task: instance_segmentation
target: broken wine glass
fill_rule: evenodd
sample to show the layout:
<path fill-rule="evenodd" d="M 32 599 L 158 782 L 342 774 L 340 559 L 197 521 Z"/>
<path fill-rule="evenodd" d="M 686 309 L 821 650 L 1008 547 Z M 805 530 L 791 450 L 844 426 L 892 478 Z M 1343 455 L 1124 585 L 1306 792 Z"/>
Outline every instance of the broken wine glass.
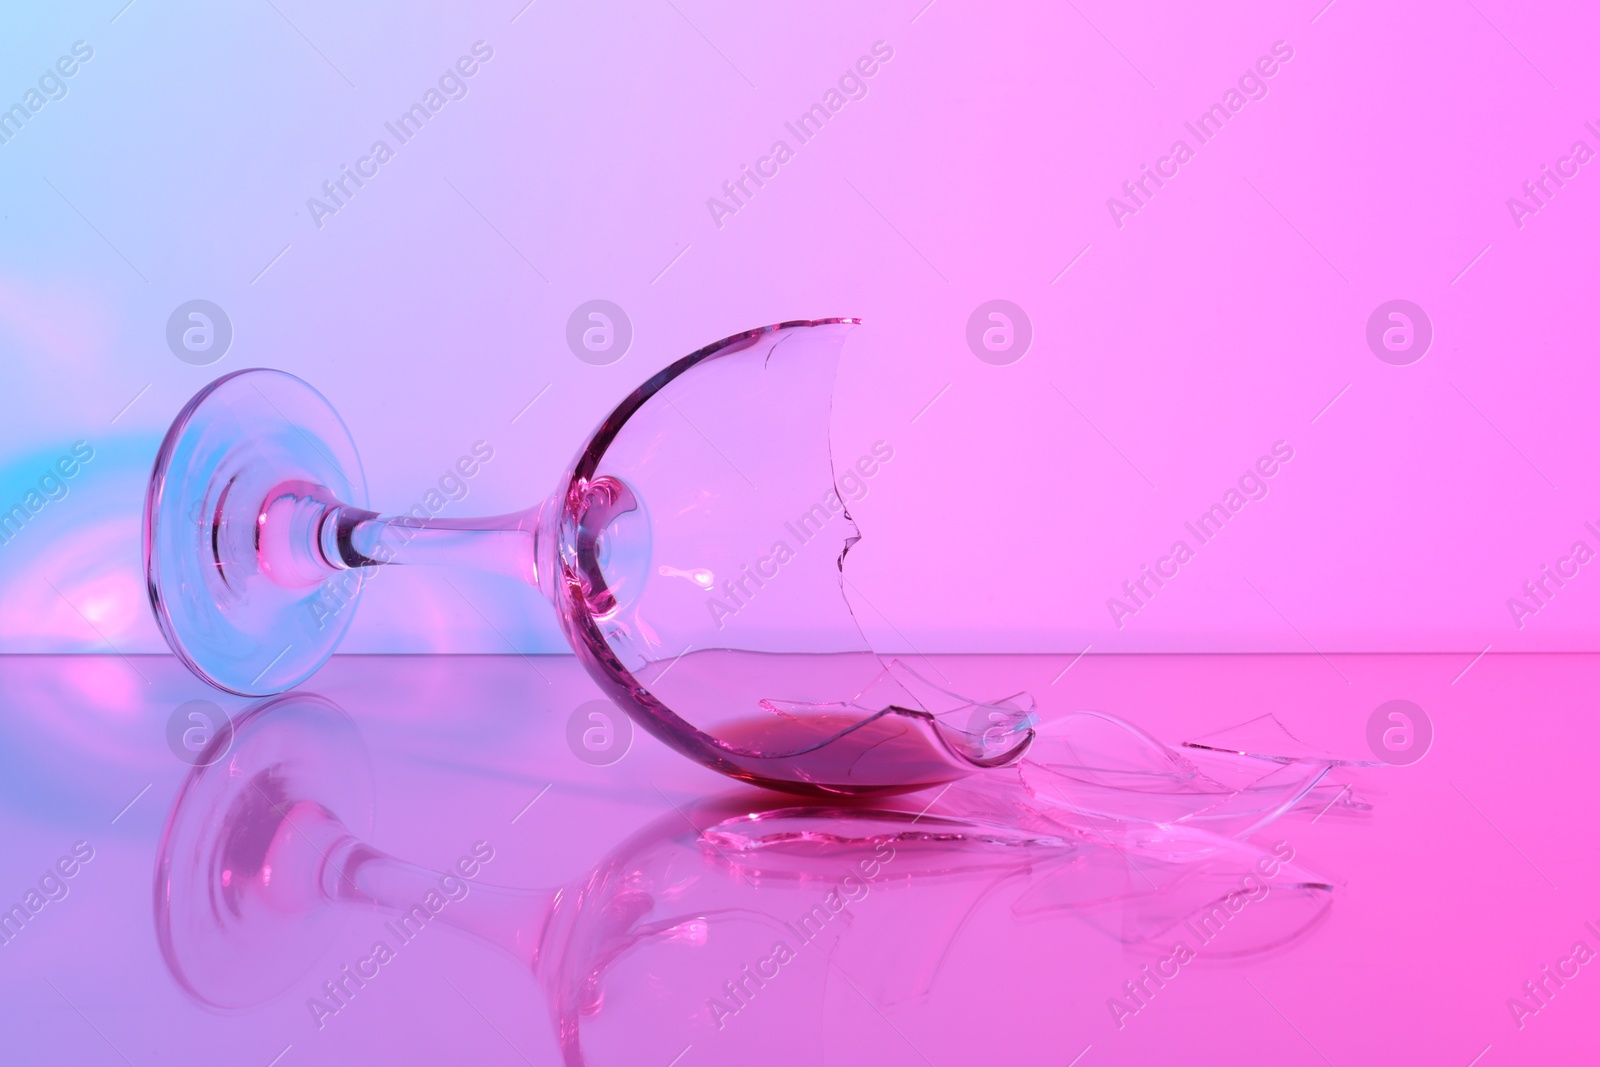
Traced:
<path fill-rule="evenodd" d="M 525 511 L 478 520 L 367 511 L 365 478 L 353 440 L 332 405 L 309 384 L 283 371 L 256 369 L 226 375 L 201 390 L 179 413 L 158 451 L 146 504 L 143 548 L 148 590 L 163 636 L 191 670 L 219 688 L 242 695 L 278 694 L 306 680 L 329 658 L 350 625 L 368 568 L 446 563 L 509 575 L 536 587 L 553 602 L 568 643 L 600 687 L 647 731 L 703 764 L 741 780 L 802 793 L 865 794 L 914 790 L 1017 760 L 1033 738 L 1034 706 L 1025 693 L 987 702 L 969 701 L 872 652 L 850 608 L 843 559 L 859 535 L 848 508 L 894 451 L 888 441 L 839 463 L 830 448 L 831 395 L 841 347 L 856 319 L 784 322 L 734 335 L 675 361 L 624 398 L 581 448 L 549 498 Z"/>

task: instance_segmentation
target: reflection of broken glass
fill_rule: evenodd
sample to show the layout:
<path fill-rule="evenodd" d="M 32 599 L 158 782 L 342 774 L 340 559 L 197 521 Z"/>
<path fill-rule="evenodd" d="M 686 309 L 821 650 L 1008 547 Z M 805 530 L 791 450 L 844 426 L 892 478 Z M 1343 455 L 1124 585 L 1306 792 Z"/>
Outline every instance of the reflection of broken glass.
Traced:
<path fill-rule="evenodd" d="M 358 729 L 335 705 L 315 695 L 293 694 L 265 701 L 237 719 L 227 759 L 201 757 L 172 804 L 158 854 L 154 919 L 164 961 L 185 993 L 210 1006 L 246 1009 L 291 989 L 318 1030 L 368 992 L 416 934 L 436 923 L 471 933 L 513 956 L 542 990 L 563 1060 L 570 1065 L 669 1063 L 691 1044 L 701 1062 L 828 1063 L 824 1026 L 772 1026 L 771 1018 L 794 1018 L 843 975 L 876 1009 L 930 995 L 959 961 L 1008 968 L 1009 982 L 988 982 L 996 1002 L 961 1002 L 979 1017 L 995 1017 L 1033 976 L 1016 970 L 1017 946 L 1027 941 L 1072 960 L 1095 1011 L 1135 968 L 1126 949 L 1197 956 L 1240 957 L 1277 948 L 1305 935 L 1326 911 L 1333 890 L 1281 846 L 1268 849 L 1194 828 L 1125 820 L 1101 835 L 1038 829 L 982 817 L 961 783 L 924 806 L 778 807 L 744 793 L 674 809 L 608 850 L 597 863 L 555 891 L 496 887 L 494 844 L 478 841 L 450 871 L 434 872 L 387 855 L 362 840 L 372 813 L 372 780 Z M 343 921 L 364 917 L 372 933 L 357 955 L 340 958 L 326 950 Z M 973 1036 L 990 1048 L 995 1035 L 981 1030 Z"/>
<path fill-rule="evenodd" d="M 645 728 L 692 758 L 737 778 L 801 792 L 866 793 L 914 789 L 1015 760 L 1032 739 L 1032 702 L 1022 694 L 985 704 L 954 696 L 872 653 L 844 596 L 843 565 L 858 532 L 848 509 L 895 452 L 881 440 L 860 456 L 834 456 L 829 439 L 832 389 L 840 350 L 854 319 L 785 323 L 736 335 L 676 361 L 625 398 L 582 448 L 549 500 L 524 512 L 488 519 L 450 520 L 366 511 L 364 477 L 349 434 L 327 400 L 298 378 L 267 369 L 238 372 L 208 385 L 179 413 L 158 454 L 146 508 L 145 561 L 152 604 L 168 644 L 196 673 L 224 689 L 248 695 L 280 692 L 305 680 L 331 655 L 350 622 L 364 576 L 380 564 L 463 564 L 520 578 L 552 598 L 568 641 L 601 687 Z"/>
<path fill-rule="evenodd" d="M 725 1035 L 726 1020 L 780 971 L 796 986 L 821 985 L 859 905 L 871 895 L 915 887 L 911 905 L 928 918 L 960 913 L 966 898 L 930 892 L 935 885 L 991 879 L 1022 867 L 1073 855 L 1078 847 L 1063 838 L 913 811 L 754 807 L 748 794 L 680 807 L 615 847 L 594 867 L 559 890 L 516 890 L 494 886 L 493 844 L 480 842 L 454 871 L 432 872 L 384 854 L 361 839 L 371 819 L 371 778 L 359 732 L 338 707 L 316 695 L 292 694 L 265 701 L 238 719 L 228 757 L 197 764 L 174 801 L 158 854 L 155 918 L 158 941 L 170 972 L 190 997 L 219 1008 L 247 1008 L 299 986 L 317 1028 L 352 1002 L 419 930 L 437 921 L 481 937 L 514 956 L 543 987 L 567 1064 L 668 1063 L 688 1043 L 716 1039 L 727 1054 L 766 1047 L 771 1030 L 756 1026 Z M 372 927 L 384 946 L 359 960 L 330 963 L 331 982 L 310 973 L 345 919 L 378 908 Z M 791 1036 L 758 1062 L 815 1063 L 820 1050 Z M 747 983 L 743 975 L 765 961 L 765 981 Z M 730 981 L 745 985 L 744 997 L 729 991 Z"/>

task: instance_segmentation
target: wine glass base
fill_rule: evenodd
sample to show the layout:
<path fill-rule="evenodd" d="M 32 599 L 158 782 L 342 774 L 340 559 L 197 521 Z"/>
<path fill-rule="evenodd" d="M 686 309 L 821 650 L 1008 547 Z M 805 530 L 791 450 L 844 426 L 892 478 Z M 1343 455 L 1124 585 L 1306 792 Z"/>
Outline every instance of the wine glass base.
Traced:
<path fill-rule="evenodd" d="M 146 503 L 143 547 L 147 586 L 157 621 L 172 650 L 198 675 L 222 690 L 252 697 L 282 692 L 304 681 L 328 659 L 350 625 L 362 581 L 360 569 L 305 574 L 268 573 L 257 546 L 267 503 L 290 491 L 305 501 L 365 506 L 367 486 L 351 435 L 328 400 L 301 379 L 280 371 L 251 368 L 220 378 L 198 393 L 175 419 L 158 453 Z"/>
<path fill-rule="evenodd" d="M 191 771 L 172 808 L 158 851 L 154 899 L 156 934 L 170 972 L 190 995 L 214 1008 L 243 1008 L 266 1001 L 294 985 L 323 954 L 342 925 L 347 910 L 319 895 L 315 875 L 285 859 L 294 850 L 315 862 L 328 845 L 314 823 L 363 837 L 371 830 L 373 791 L 371 772 L 356 726 L 336 705 L 316 695 L 287 694 L 256 705 L 235 723 L 231 754 L 212 765 L 204 761 Z"/>

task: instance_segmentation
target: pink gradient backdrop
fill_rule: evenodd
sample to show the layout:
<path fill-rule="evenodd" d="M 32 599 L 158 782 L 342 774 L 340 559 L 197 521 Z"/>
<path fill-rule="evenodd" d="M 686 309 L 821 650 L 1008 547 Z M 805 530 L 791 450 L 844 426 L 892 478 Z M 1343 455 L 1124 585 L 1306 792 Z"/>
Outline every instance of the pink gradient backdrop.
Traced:
<path fill-rule="evenodd" d="M 137 534 L 143 480 L 162 430 L 189 394 L 221 372 L 263 364 L 306 376 L 340 407 L 362 449 L 374 504 L 404 510 L 477 439 L 497 454 L 450 515 L 506 511 L 541 498 L 584 434 L 632 386 L 677 356 L 736 330 L 785 318 L 842 314 L 867 320 L 848 345 L 837 401 L 837 448 L 850 456 L 885 438 L 898 457 L 856 512 L 866 537 L 852 557 L 853 579 L 884 614 L 865 619 L 879 643 L 931 650 L 1124 651 L 1519 651 L 1600 649 L 1600 576 L 1581 575 L 1519 630 L 1505 602 L 1600 520 L 1592 413 L 1599 385 L 1592 320 L 1600 178 L 1591 163 L 1519 230 L 1505 201 L 1600 123 L 1591 13 L 1577 5 L 1307 3 L 979 5 L 953 0 L 757 7 L 704 0 L 370 5 L 110 3 L 14 14 L 0 44 L 5 103 L 79 39 L 95 56 L 0 152 L 6 238 L 0 245 L 0 487 L 6 507 L 75 439 L 98 451 L 70 492 L 0 550 L 0 650 L 160 651 L 139 584 Z M 346 645 L 349 651 L 562 651 L 552 616 L 533 592 L 500 580 L 410 573 L 374 584 Z M 1106 603 L 1277 440 L 1293 444 L 1295 460 L 1140 613 L 1116 628 Z M 305 203 L 479 39 L 495 56 L 337 215 L 314 226 Z M 1253 100 L 1120 230 L 1105 203 L 1279 40 L 1295 52 Z M 705 203 L 880 40 L 894 57 L 743 209 L 717 226 Z M 609 368 L 580 363 L 562 341 L 571 309 L 596 296 L 622 304 L 636 329 L 632 351 Z M 190 367 L 168 352 L 162 330 L 174 306 L 199 296 L 228 310 L 236 339 L 214 367 Z M 968 314 L 995 296 L 1018 302 L 1033 320 L 1033 349 L 1011 367 L 980 363 L 963 339 Z M 1436 334 L 1426 358 L 1405 368 L 1379 362 L 1363 341 L 1368 314 L 1397 296 L 1426 308 Z"/>

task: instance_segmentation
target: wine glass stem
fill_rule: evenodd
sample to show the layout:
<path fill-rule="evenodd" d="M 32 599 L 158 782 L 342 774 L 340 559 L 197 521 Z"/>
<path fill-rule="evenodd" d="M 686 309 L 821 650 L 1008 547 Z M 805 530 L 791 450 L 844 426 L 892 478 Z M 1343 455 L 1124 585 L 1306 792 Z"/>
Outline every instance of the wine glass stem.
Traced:
<path fill-rule="evenodd" d="M 541 508 L 484 518 L 454 519 L 419 518 L 408 515 L 385 516 L 341 504 L 329 510 L 320 527 L 320 553 L 330 566 L 341 569 L 379 565 L 442 565 L 462 567 L 514 577 L 537 587 Z"/>

